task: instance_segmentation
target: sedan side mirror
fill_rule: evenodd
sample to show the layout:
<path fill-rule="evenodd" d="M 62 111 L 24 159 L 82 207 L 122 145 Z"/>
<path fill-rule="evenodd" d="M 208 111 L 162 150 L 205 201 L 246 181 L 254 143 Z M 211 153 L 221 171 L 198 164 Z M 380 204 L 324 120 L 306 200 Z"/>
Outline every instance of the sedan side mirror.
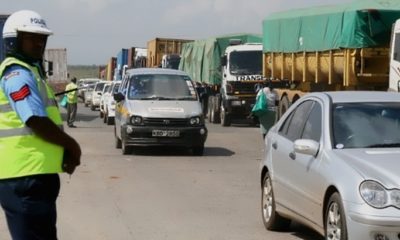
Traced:
<path fill-rule="evenodd" d="M 299 139 L 294 142 L 294 151 L 297 153 L 299 153 L 313 156 L 314 157 L 316 156 L 319 150 L 319 148 L 320 144 L 317 142 L 313 140 L 307 139 Z"/>
<path fill-rule="evenodd" d="M 115 101 L 119 102 L 125 99 L 125 97 L 121 92 L 117 92 L 116 94 L 115 92 L 113 96 Z"/>

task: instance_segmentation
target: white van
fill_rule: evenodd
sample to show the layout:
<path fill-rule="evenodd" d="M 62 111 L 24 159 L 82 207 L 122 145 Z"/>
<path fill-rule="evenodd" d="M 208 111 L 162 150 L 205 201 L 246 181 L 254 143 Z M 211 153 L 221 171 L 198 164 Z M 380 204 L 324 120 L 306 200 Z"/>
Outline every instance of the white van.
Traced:
<path fill-rule="evenodd" d="M 399 92 L 400 90 L 400 20 L 397 20 L 394 25 L 392 33 L 391 49 L 390 58 L 389 83 L 389 91 L 394 91 Z"/>
<path fill-rule="evenodd" d="M 118 93 L 114 93 L 114 99 L 117 101 L 115 111 L 115 129 L 116 148 L 122 148 L 123 154 L 130 154 L 135 146 L 179 146 L 191 148 L 193 155 L 203 155 L 205 142 L 207 137 L 207 129 L 205 125 L 201 106 L 198 95 L 190 78 L 187 74 L 181 71 L 169 69 L 143 68 L 128 70 L 120 86 Z"/>

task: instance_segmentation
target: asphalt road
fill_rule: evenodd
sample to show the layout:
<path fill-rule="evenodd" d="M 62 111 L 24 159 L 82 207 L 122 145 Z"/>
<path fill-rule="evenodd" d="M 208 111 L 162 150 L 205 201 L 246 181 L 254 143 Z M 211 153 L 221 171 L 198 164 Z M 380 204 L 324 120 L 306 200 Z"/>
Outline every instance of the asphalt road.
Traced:
<path fill-rule="evenodd" d="M 190 152 L 182 149 L 164 148 L 144 148 L 133 155 L 122 155 L 121 150 L 114 147 L 113 126 L 108 126 L 102 123 L 98 111 L 91 111 L 80 104 L 78 108 L 77 129 L 66 128 L 67 132 L 77 139 L 83 149 L 82 164 L 70 178 L 67 174 L 61 174 L 62 183 L 60 195 L 58 199 L 58 234 L 60 240 L 133 240 L 261 240 L 269 239 L 274 240 L 322 240 L 321 236 L 306 227 L 295 223 L 286 232 L 267 232 L 262 223 L 260 205 L 260 189 L 258 168 L 262 155 L 263 145 L 259 129 L 245 124 L 238 124 L 225 128 L 219 125 L 207 124 L 209 132 L 204 155 L 200 157 L 192 157 Z M 4 217 L 0 214 L 0 240 L 10 239 Z"/>

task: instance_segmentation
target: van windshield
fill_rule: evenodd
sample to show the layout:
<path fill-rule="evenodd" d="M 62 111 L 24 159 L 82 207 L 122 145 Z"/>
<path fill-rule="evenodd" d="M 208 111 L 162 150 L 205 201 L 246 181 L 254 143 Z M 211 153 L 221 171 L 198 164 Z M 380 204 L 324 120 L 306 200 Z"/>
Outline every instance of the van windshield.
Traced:
<path fill-rule="evenodd" d="M 153 100 L 197 100 L 196 94 L 192 83 L 189 77 L 184 75 L 162 74 L 143 74 L 141 75 L 136 75 L 132 76 L 129 80 L 128 89 L 128 99 Z"/>

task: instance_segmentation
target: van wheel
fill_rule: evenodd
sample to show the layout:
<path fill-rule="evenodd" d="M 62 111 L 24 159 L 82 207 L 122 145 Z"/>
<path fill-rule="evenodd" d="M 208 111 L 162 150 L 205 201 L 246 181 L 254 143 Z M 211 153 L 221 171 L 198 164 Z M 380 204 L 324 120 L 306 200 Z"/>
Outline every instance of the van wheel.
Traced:
<path fill-rule="evenodd" d="M 107 116 L 106 119 L 106 124 L 108 125 L 112 125 L 114 122 L 114 118 L 110 117 Z"/>
<path fill-rule="evenodd" d="M 122 147 L 122 143 L 120 139 L 118 137 L 116 133 L 116 127 L 114 127 L 115 144 L 115 146 L 118 150 L 119 149 Z"/>
<path fill-rule="evenodd" d="M 204 145 L 200 146 L 197 146 L 192 148 L 192 152 L 194 156 L 202 156 L 204 153 Z"/>
<path fill-rule="evenodd" d="M 125 141 L 123 139 L 122 142 L 122 151 L 123 155 L 127 155 L 132 153 L 133 149 L 133 147 L 129 146 L 127 146 Z"/>

